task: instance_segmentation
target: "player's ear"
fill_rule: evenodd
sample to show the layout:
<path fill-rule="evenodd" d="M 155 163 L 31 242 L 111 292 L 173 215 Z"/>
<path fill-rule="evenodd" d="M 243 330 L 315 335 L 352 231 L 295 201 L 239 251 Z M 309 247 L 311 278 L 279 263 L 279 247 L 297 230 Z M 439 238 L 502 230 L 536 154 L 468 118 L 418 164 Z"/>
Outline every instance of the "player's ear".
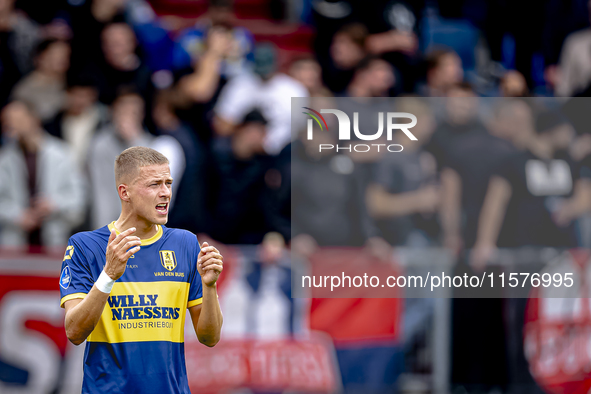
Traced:
<path fill-rule="evenodd" d="M 122 201 L 129 202 L 130 200 L 129 192 L 128 190 L 128 186 L 124 184 L 120 184 L 118 187 L 118 192 L 119 196 Z"/>

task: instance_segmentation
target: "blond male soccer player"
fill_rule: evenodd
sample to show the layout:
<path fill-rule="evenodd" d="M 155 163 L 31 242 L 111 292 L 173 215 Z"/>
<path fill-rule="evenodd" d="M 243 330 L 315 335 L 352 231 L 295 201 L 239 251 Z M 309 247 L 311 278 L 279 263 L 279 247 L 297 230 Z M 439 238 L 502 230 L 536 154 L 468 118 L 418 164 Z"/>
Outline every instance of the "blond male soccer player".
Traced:
<path fill-rule="evenodd" d="M 184 352 L 184 328 L 186 309 L 189 309 L 194 329 L 200 342 L 211 347 L 219 341 L 222 322 L 222 315 L 217 297 L 216 282 L 223 268 L 223 258 L 216 248 L 205 243 L 200 247 L 196 236 L 188 231 L 166 228 L 172 181 L 167 158 L 151 148 L 133 147 L 121 153 L 115 161 L 115 176 L 122 207 L 118 220 L 95 231 L 78 233 L 71 237 L 65 253 L 60 279 L 61 305 L 66 310 L 65 327 L 68 339 L 77 345 L 87 340 L 84 358 L 84 375 L 82 393 L 137 393 L 148 394 L 189 393 Z"/>

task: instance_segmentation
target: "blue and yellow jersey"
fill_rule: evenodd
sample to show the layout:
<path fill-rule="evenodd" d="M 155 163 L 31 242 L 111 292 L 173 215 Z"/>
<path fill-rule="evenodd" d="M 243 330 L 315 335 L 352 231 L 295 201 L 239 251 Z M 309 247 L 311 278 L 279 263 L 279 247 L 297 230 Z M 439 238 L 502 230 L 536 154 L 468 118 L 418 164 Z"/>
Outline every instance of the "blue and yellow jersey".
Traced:
<path fill-rule="evenodd" d="M 149 239 L 142 240 L 141 249 L 128 260 L 125 272 L 121 278 L 116 281 L 97 326 L 88 337 L 84 357 L 84 376 L 82 393 L 96 394 L 101 393 L 189 393 L 184 352 L 184 329 L 186 308 L 202 303 L 202 284 L 196 265 L 200 246 L 195 235 L 187 231 L 158 226 L 157 234 Z M 78 233 L 70 238 L 64 257 L 60 278 L 61 306 L 68 300 L 85 297 L 90 290 L 104 268 L 106 249 L 110 232 L 115 227 L 111 224 L 95 231 Z"/>

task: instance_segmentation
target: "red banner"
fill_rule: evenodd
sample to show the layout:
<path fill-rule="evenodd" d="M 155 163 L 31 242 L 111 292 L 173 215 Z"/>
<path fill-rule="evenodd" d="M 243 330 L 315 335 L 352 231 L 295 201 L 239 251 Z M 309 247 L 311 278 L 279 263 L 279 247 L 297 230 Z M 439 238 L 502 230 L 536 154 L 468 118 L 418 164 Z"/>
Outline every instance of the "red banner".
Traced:
<path fill-rule="evenodd" d="M 243 387 L 266 391 L 291 391 L 325 393 L 335 392 L 338 387 L 338 381 L 331 341 L 317 335 L 314 339 L 304 340 L 224 340 L 213 348 L 207 348 L 197 342 L 187 342 L 185 346 L 187 369 L 190 387 L 193 392 L 218 392 Z"/>
<path fill-rule="evenodd" d="M 583 251 L 573 251 L 565 254 L 545 271 L 549 273 L 575 272 L 575 283 L 562 298 L 537 298 L 543 295 L 544 288 L 535 288 L 527 305 L 524 333 L 524 347 L 525 355 L 529 362 L 532 375 L 536 381 L 546 392 L 554 394 L 588 394 L 591 388 L 591 309 L 589 288 L 591 269 L 588 253 Z"/>

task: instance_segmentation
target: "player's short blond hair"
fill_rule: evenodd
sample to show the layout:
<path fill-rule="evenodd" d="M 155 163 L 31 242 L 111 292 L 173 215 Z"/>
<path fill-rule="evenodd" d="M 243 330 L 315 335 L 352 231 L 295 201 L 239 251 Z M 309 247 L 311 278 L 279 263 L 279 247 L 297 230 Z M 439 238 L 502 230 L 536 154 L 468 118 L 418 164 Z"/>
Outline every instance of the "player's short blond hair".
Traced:
<path fill-rule="evenodd" d="M 153 149 L 145 147 L 136 146 L 125 150 L 115 159 L 115 176 L 117 184 L 133 182 L 139 174 L 140 168 L 145 166 L 169 164 L 169 160 L 164 155 Z"/>

